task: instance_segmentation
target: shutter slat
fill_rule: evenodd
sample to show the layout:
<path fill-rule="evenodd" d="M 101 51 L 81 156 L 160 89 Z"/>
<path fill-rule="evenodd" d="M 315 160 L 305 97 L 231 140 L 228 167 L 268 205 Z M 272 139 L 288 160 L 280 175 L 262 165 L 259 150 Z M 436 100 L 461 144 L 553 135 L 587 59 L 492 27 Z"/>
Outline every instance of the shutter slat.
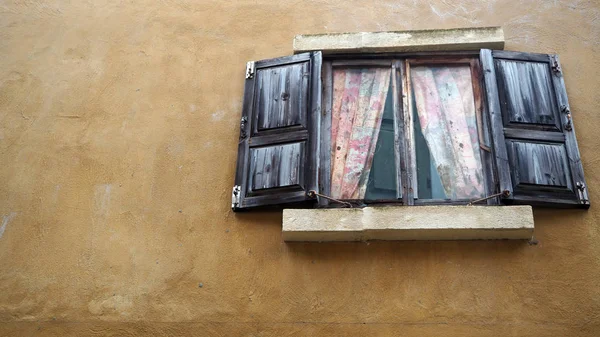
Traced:
<path fill-rule="evenodd" d="M 510 171 L 503 129 L 503 120 L 501 110 L 496 76 L 494 62 L 491 50 L 483 49 L 481 52 L 481 61 L 483 69 L 486 95 L 488 106 L 488 110 L 492 132 L 492 139 L 496 164 L 499 191 L 509 191 L 510 193 L 506 199 L 513 200 L 513 190 L 510 175 Z"/>
<path fill-rule="evenodd" d="M 320 119 L 319 164 L 319 185 L 320 193 L 326 195 L 330 195 L 331 185 L 331 140 L 332 116 L 333 82 L 333 70 L 331 62 L 326 62 L 323 66 L 323 91 L 322 118 Z M 319 198 L 319 206 L 324 207 L 329 204 L 329 200 L 324 198 Z"/>

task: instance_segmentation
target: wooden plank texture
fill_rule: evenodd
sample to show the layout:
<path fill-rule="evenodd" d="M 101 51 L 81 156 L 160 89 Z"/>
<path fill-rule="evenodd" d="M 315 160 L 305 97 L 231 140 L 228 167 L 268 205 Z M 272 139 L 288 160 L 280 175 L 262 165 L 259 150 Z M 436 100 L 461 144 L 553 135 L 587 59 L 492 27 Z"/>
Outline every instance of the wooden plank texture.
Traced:
<path fill-rule="evenodd" d="M 494 148 L 494 153 L 496 168 L 496 176 L 498 180 L 498 187 L 499 191 L 509 191 L 510 195 L 506 199 L 513 200 L 513 191 L 508 158 L 504 134 L 503 122 L 498 90 L 495 68 L 491 50 L 485 49 L 481 49 L 480 60 L 484 75 L 485 91 L 488 107 L 488 113 L 492 135 L 492 140 Z"/>
<path fill-rule="evenodd" d="M 514 124 L 528 124 L 546 130 L 560 131 L 557 105 L 551 81 L 551 71 L 548 63 L 515 61 L 511 60 L 495 59 L 494 61 L 498 83 L 501 104 L 505 125 Z"/>
<path fill-rule="evenodd" d="M 585 208 L 589 208 L 590 206 L 588 187 L 585 179 L 584 172 L 577 141 L 574 123 L 571 121 L 570 129 L 565 131 L 565 143 L 572 181 L 583 186 L 583 190 L 577 193 L 577 197 L 579 202 L 579 206 Z M 561 110 L 561 120 L 563 124 L 563 130 L 568 122 L 567 113 L 570 117 L 573 113 L 570 109 L 566 88 L 562 71 L 558 72 L 554 72 L 552 78 L 557 99 L 557 103 Z M 551 55 L 551 61 L 557 69 L 562 69 L 558 55 Z"/>
<path fill-rule="evenodd" d="M 494 59 L 500 59 L 519 60 L 523 61 L 542 62 L 548 62 L 548 54 L 531 53 L 511 51 L 497 50 L 493 50 L 492 53 Z"/>
<path fill-rule="evenodd" d="M 318 180 L 320 164 L 320 158 L 319 154 L 321 149 L 320 138 L 322 95 L 322 56 L 321 52 L 313 52 L 311 58 L 311 67 L 309 76 L 311 80 L 309 100 L 310 104 L 308 114 L 308 121 L 307 125 L 309 132 L 309 136 L 307 145 L 306 166 L 306 175 L 310 178 L 306 180 L 306 191 L 313 190 L 319 192 Z"/>
<path fill-rule="evenodd" d="M 244 209 L 260 207 L 267 206 L 284 205 L 288 205 L 292 203 L 297 203 L 304 202 L 307 200 L 305 191 L 291 191 L 283 189 L 276 192 L 270 191 L 273 192 L 269 194 L 265 194 L 254 196 L 246 196 L 243 200 L 240 206 L 240 209 Z"/>
<path fill-rule="evenodd" d="M 302 173 L 304 169 L 304 142 L 295 143 L 265 147 L 256 148 L 252 148 L 250 152 L 250 167 L 249 184 L 252 192 L 278 187 L 284 187 L 297 185 L 302 187 Z"/>
<path fill-rule="evenodd" d="M 495 149 L 500 179 L 501 190 L 511 181 L 512 201 L 516 203 L 557 207 L 590 207 L 583 172 L 574 132 L 562 73 L 557 57 L 549 55 L 501 51 L 490 52 L 485 49 L 482 53 L 490 111 L 502 106 L 502 119 L 491 113 Z M 504 158 L 506 152 L 509 170 L 505 171 Z M 505 144 L 497 144 L 500 140 Z"/>
<path fill-rule="evenodd" d="M 386 67 L 390 67 L 393 61 L 388 59 L 380 60 L 358 59 L 360 60 L 336 60 L 332 61 L 332 67 L 370 67 L 377 66 Z"/>
<path fill-rule="evenodd" d="M 272 144 L 276 144 L 297 141 L 305 140 L 309 138 L 309 131 L 305 129 L 297 131 L 293 129 L 287 129 L 286 132 L 282 132 L 270 134 L 263 134 L 254 136 L 250 138 L 248 142 L 250 146 L 257 147 Z"/>
<path fill-rule="evenodd" d="M 256 61 L 255 65 L 256 69 L 265 68 L 276 66 L 280 66 L 285 65 L 306 61 L 310 61 L 313 53 L 302 53 L 299 54 L 288 56 L 279 57 L 279 58 L 268 59 Z"/>
<path fill-rule="evenodd" d="M 556 144 L 534 143 L 521 141 L 507 140 L 507 148 L 510 162 L 512 176 L 515 189 L 524 184 L 529 185 L 536 185 L 539 187 L 551 187 L 572 189 L 572 185 L 570 177 L 570 170 L 567 162 L 566 151 L 564 144 Z"/>
<path fill-rule="evenodd" d="M 257 120 L 255 132 L 256 133 L 266 130 L 289 126 L 300 125 L 306 126 L 307 111 L 309 90 L 308 86 L 309 82 L 309 61 L 300 63 L 256 70 L 256 102 L 255 111 Z"/>
<path fill-rule="evenodd" d="M 504 130 L 504 134 L 506 138 L 516 139 L 531 140 L 543 141 L 550 142 L 554 142 L 565 143 L 566 138 L 564 133 L 539 131 L 540 130 L 527 130 L 525 133 L 522 129 L 506 128 Z"/>
<path fill-rule="evenodd" d="M 415 137 L 413 123 L 413 111 L 411 102 L 412 98 L 412 92 L 410 82 L 410 62 L 403 60 L 401 69 L 402 83 L 402 94 L 403 104 L 402 115 L 405 147 L 404 160 L 406 164 L 406 192 L 405 205 L 413 205 L 418 196 L 416 164 L 416 153 L 414 145 L 413 147 Z"/>
<path fill-rule="evenodd" d="M 319 187 L 320 193 L 326 195 L 330 195 L 331 185 L 331 136 L 332 114 L 333 84 L 333 70 L 331 62 L 325 62 L 322 69 L 323 93 L 322 113 L 320 127 L 320 134 Z M 319 207 L 326 207 L 330 204 L 328 199 L 323 198 L 319 198 Z"/>
<path fill-rule="evenodd" d="M 402 169 L 405 148 L 404 133 L 403 108 L 402 99 L 402 71 L 403 63 L 394 60 L 392 68 L 393 113 L 393 132 L 394 130 L 393 138 L 395 154 L 396 188 L 396 198 L 405 202 L 404 197 L 406 193 L 404 192 L 403 175 L 406 171 L 406 168 Z"/>

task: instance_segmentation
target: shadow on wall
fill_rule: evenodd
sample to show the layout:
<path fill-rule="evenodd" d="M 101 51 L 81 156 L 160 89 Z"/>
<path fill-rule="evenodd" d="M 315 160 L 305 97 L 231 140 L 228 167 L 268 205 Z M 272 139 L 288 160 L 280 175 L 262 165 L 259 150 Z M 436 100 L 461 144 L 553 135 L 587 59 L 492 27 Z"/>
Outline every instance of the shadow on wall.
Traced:
<path fill-rule="evenodd" d="M 549 226 L 576 225 L 583 225 L 586 218 L 593 216 L 592 212 L 579 209 L 565 209 L 537 208 L 533 208 L 536 231 L 538 228 L 538 224 L 543 224 Z"/>
<path fill-rule="evenodd" d="M 526 240 L 490 240 L 458 241 L 380 241 L 358 242 L 341 242 L 307 243 L 294 242 L 286 243 L 289 251 L 300 258 L 337 261 L 335 260 L 353 261 L 357 263 L 366 263 L 370 260 L 376 259 L 381 263 L 382 257 L 391 261 L 407 259 L 412 264 L 417 265 L 426 261 L 437 260 L 458 261 L 462 264 L 468 264 L 475 261 L 485 261 L 489 262 L 498 259 L 508 259 L 520 257 L 530 249 L 534 249 L 536 245 L 532 245 Z"/>
<path fill-rule="evenodd" d="M 281 244 L 285 245 L 290 257 L 302 260 L 326 262 L 350 262 L 360 264 L 376 259 L 380 262 L 387 259 L 391 264 L 395 261 L 404 261 L 414 265 L 444 262 L 465 264 L 476 263 L 488 264 L 493 263 L 512 263 L 530 257 L 536 250 L 546 245 L 553 246 L 553 242 L 532 242 L 525 240 L 467 240 L 445 241 L 380 241 L 358 242 L 285 242 L 281 238 Z M 591 213 L 578 210 L 534 208 L 534 215 L 536 226 L 534 234 L 548 231 L 552 232 L 552 228 L 558 226 L 576 226 L 585 222 L 583 217 L 588 217 Z M 264 211 L 260 212 L 237 213 L 233 216 L 239 220 L 238 224 L 249 229 L 280 229 L 282 224 L 282 211 Z"/>

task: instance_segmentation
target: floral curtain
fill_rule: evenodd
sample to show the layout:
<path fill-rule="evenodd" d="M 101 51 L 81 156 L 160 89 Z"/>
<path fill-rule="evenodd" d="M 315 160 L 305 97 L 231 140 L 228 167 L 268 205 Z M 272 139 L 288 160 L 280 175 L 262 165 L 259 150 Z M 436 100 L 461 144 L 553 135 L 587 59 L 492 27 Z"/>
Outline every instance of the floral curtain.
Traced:
<path fill-rule="evenodd" d="M 427 143 L 433 161 L 441 180 L 446 197 L 453 199 L 464 199 L 480 197 L 484 195 L 482 171 L 477 129 L 475 109 L 470 67 L 466 66 L 459 66 L 447 67 L 443 66 L 433 67 L 418 66 L 411 69 L 411 75 L 413 92 L 422 133 Z"/>
<path fill-rule="evenodd" d="M 389 88 L 391 70 L 380 68 L 350 68 L 346 69 L 334 69 L 333 77 L 332 137 L 332 161 L 331 196 L 340 199 L 363 199 L 365 194 L 374 153 L 380 128 L 386 98 Z"/>

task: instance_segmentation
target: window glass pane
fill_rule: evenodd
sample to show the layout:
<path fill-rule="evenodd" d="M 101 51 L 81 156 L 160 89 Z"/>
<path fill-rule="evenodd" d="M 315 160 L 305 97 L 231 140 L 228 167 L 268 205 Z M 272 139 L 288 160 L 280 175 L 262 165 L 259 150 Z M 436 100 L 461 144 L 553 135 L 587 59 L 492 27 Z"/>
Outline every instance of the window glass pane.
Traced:
<path fill-rule="evenodd" d="M 412 102 L 415 153 L 416 161 L 416 186 L 419 199 L 439 199 L 462 200 L 483 197 L 485 193 L 477 129 L 475 106 L 470 66 L 419 66 L 411 68 Z"/>
<path fill-rule="evenodd" d="M 331 175 L 331 197 L 339 199 L 370 199 L 375 200 L 396 198 L 396 173 L 394 155 L 394 127 L 391 82 L 391 68 L 336 68 L 333 72 L 333 95 L 331 140 L 332 144 Z"/>
<path fill-rule="evenodd" d="M 370 174 L 367 184 L 366 193 L 364 199 L 368 201 L 383 200 L 393 200 L 397 198 L 396 188 L 397 174 L 395 160 L 394 137 L 393 91 L 390 84 L 390 88 L 387 95 L 383 114 Z"/>

